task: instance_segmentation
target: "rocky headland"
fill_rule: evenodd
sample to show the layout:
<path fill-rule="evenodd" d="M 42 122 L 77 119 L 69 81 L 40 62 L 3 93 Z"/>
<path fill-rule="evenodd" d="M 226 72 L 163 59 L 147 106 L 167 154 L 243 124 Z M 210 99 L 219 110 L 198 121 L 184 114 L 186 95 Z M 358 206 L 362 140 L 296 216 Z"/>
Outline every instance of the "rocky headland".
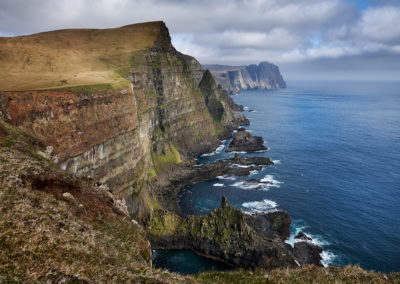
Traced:
<path fill-rule="evenodd" d="M 279 70 L 279 67 L 268 62 L 262 62 L 257 65 L 253 64 L 246 66 L 209 65 L 203 65 L 204 69 L 209 69 L 215 78 L 215 79 L 220 86 L 231 94 L 236 94 L 244 90 L 267 89 L 286 88 L 286 84 Z"/>
<path fill-rule="evenodd" d="M 244 175 L 273 163 L 267 158 L 238 156 L 201 167 L 194 166 L 193 158 L 200 154 L 214 151 L 222 139 L 232 136 L 232 131 L 250 122 L 242 115 L 235 112 L 244 109 L 235 104 L 227 91 L 219 87 L 210 72 L 204 71 L 197 60 L 176 50 L 172 45 L 168 30 L 163 22 L 152 22 L 111 29 L 61 30 L 20 37 L 0 38 L 0 282 L 51 283 L 215 283 L 215 277 L 205 273 L 190 277 L 153 269 L 151 261 L 151 248 L 187 248 L 207 257 L 221 260 L 237 268 L 260 268 L 254 272 L 239 270 L 216 276 L 220 283 L 239 272 L 245 281 L 258 281 L 258 273 L 273 274 L 272 268 L 286 267 L 293 275 L 307 270 L 307 263 L 320 264 L 320 247 L 313 247 L 305 240 L 291 247 L 283 242 L 289 235 L 290 216 L 284 212 L 250 215 L 236 209 L 223 199 L 220 207 L 204 216 L 184 216 L 178 207 L 178 192 L 182 187 L 221 175 Z M 318 270 L 320 279 L 339 277 L 340 269 Z M 399 279 L 398 275 L 390 276 L 370 272 L 370 279 Z M 248 146 L 260 141 L 243 131 Z M 355 268 L 350 271 L 360 279 L 366 279 L 365 274 Z M 311 272 L 305 279 L 318 279 Z M 238 142 L 243 148 L 247 144 L 237 137 Z M 290 280 L 288 275 L 276 279 Z M 249 166 L 242 169 L 234 164 Z"/>

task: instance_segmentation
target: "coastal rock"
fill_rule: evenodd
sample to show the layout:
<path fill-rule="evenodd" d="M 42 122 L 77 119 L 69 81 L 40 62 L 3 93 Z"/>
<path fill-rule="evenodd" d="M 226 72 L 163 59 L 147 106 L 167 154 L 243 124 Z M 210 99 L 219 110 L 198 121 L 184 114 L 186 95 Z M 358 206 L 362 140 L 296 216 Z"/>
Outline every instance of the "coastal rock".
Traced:
<path fill-rule="evenodd" d="M 262 215 L 270 222 L 271 226 L 271 230 L 278 232 L 282 240 L 289 238 L 290 234 L 290 230 L 291 218 L 289 214 L 283 211 L 275 211 L 277 212 L 272 212 Z"/>
<path fill-rule="evenodd" d="M 279 67 L 273 64 L 266 62 L 262 62 L 257 65 L 254 64 L 246 66 L 237 66 L 215 65 L 204 65 L 203 67 L 210 70 L 219 85 L 231 94 L 236 94 L 243 90 L 264 89 L 286 88 L 286 84 L 279 70 Z"/>
<path fill-rule="evenodd" d="M 273 165 L 273 163 L 269 158 L 261 157 L 243 157 L 239 155 L 235 155 L 235 157 L 230 159 L 220 160 L 214 163 L 195 167 L 186 165 L 176 165 L 168 177 L 162 180 L 160 178 L 159 183 L 160 188 L 156 191 L 158 200 L 163 207 L 173 212 L 181 213 L 179 204 L 178 193 L 185 187 L 202 181 L 211 180 L 223 175 L 234 176 L 247 176 L 254 170 L 260 171 L 265 166 Z M 246 167 L 238 167 L 234 165 L 240 165 Z"/>
<path fill-rule="evenodd" d="M 264 141 L 262 137 L 256 136 L 254 136 L 249 132 L 243 129 L 240 129 L 239 131 L 234 134 L 233 139 L 226 152 L 231 152 L 235 151 L 242 152 L 240 151 L 248 152 L 252 152 L 266 150 L 268 148 L 263 145 Z"/>
<path fill-rule="evenodd" d="M 310 241 L 313 239 L 307 235 L 303 232 L 299 232 L 295 237 L 295 239 L 301 240 Z"/>
<path fill-rule="evenodd" d="M 322 266 L 321 260 L 322 260 L 321 256 L 319 255 L 323 252 L 322 248 L 316 245 L 312 244 L 308 242 L 296 242 L 293 249 L 293 253 L 296 259 L 302 264 L 312 264 L 318 266 Z"/>
<path fill-rule="evenodd" d="M 224 160 L 225 161 L 242 165 L 262 165 L 266 166 L 275 164 L 268 158 L 264 157 L 257 157 L 259 156 L 251 157 L 243 157 L 236 153 L 234 157 L 233 158 Z"/>
<path fill-rule="evenodd" d="M 256 268 L 271 268 L 283 266 L 295 267 L 295 260 L 292 254 L 280 237 L 280 233 L 275 230 L 274 224 L 269 225 L 269 218 L 263 218 L 265 226 L 257 226 L 261 223 L 258 217 L 247 215 L 231 206 L 224 196 L 220 207 L 212 211 L 208 215 L 202 216 L 190 216 L 183 218 L 168 212 L 156 212 L 147 229 L 153 248 L 158 249 L 190 249 L 202 255 L 223 261 L 235 267 Z M 276 217 L 271 217 L 271 221 Z"/>

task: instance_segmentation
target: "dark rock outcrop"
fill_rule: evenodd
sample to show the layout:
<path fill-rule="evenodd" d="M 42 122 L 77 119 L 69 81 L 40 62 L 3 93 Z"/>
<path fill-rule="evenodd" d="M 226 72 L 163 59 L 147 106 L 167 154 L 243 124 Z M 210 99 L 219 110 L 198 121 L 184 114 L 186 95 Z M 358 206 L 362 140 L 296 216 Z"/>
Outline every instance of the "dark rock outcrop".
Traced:
<path fill-rule="evenodd" d="M 285 212 L 281 211 L 275 211 L 277 212 L 272 212 L 265 215 L 265 218 L 267 218 L 271 225 L 271 230 L 278 232 L 282 240 L 289 238 L 290 234 L 290 230 L 291 218 L 289 214 Z"/>
<path fill-rule="evenodd" d="M 252 152 L 266 150 L 268 149 L 263 145 L 264 141 L 262 137 L 256 136 L 254 136 L 249 132 L 242 128 L 239 131 L 234 134 L 233 139 L 226 152 L 241 151 L 248 152 Z"/>
<path fill-rule="evenodd" d="M 317 266 L 322 266 L 320 253 L 322 253 L 322 248 L 316 245 L 312 244 L 308 242 L 296 242 L 293 249 L 293 253 L 297 260 L 302 264 L 313 264 Z"/>
<path fill-rule="evenodd" d="M 273 64 L 266 62 L 262 62 L 258 65 L 238 66 L 214 65 L 204 65 L 204 68 L 209 69 L 215 78 L 217 83 L 221 85 L 223 89 L 227 90 L 230 94 L 236 94 L 243 90 L 262 89 L 267 89 L 286 88 L 286 84 L 279 70 L 279 67 Z"/>
<path fill-rule="evenodd" d="M 308 241 L 312 240 L 312 238 L 308 236 L 304 233 L 303 232 L 299 232 L 295 237 L 295 239 L 303 240 Z"/>
<path fill-rule="evenodd" d="M 155 216 L 147 228 L 153 248 L 160 249 L 190 249 L 200 254 L 216 259 L 221 260 L 235 267 L 257 268 L 258 267 L 267 268 L 282 267 L 280 266 L 292 267 L 296 266 L 295 259 L 290 251 L 282 240 L 279 232 L 275 230 L 274 221 L 277 215 L 270 215 L 266 213 L 264 218 L 257 216 L 249 216 L 231 206 L 226 199 L 223 197 L 220 207 L 212 211 L 208 215 L 202 216 L 190 216 L 185 219 L 171 214 L 160 212 L 156 212 Z"/>
<path fill-rule="evenodd" d="M 161 185 L 163 188 L 157 191 L 159 201 L 164 208 L 177 213 L 181 213 L 179 204 L 178 193 L 187 186 L 203 181 L 214 179 L 219 176 L 226 175 L 245 176 L 249 175 L 251 171 L 257 170 L 261 170 L 263 166 L 273 165 L 273 162 L 269 158 L 261 157 L 243 157 L 235 154 L 235 157 L 230 159 L 221 160 L 211 164 L 207 164 L 200 167 L 196 166 L 189 167 L 186 165 L 180 165 L 175 167 L 165 184 Z M 236 167 L 232 165 L 243 165 L 249 167 Z"/>

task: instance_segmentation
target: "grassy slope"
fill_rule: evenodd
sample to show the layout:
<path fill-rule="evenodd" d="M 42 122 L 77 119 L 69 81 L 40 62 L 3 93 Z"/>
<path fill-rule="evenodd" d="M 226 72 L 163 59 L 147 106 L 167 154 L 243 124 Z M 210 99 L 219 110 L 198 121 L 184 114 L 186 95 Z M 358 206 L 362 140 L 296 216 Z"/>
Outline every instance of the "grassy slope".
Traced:
<path fill-rule="evenodd" d="M 149 261 L 150 256 L 148 242 L 143 228 L 130 222 L 129 218 L 116 209 L 111 196 L 104 188 L 93 186 L 93 181 L 79 179 L 54 167 L 51 162 L 35 152 L 40 149 L 40 140 L 20 130 L 0 121 L 0 283 L 36 283 L 82 283 L 76 281 L 83 280 L 92 283 L 161 282 L 174 283 L 187 281 L 184 277 L 151 268 Z M 34 176 L 41 180 L 56 180 L 50 185 L 43 184 L 39 187 L 34 187 Z M 76 203 L 62 197 L 58 192 L 69 192 L 74 196 Z"/>
<path fill-rule="evenodd" d="M 40 33 L 27 36 L 11 37 L 0 37 L 0 90 L 25 90 L 87 85 L 110 84 L 114 87 L 124 86 L 127 82 L 122 77 L 128 68 L 134 52 L 146 49 L 152 46 L 158 35 L 161 22 L 150 22 L 152 23 L 137 24 L 111 29 L 80 29 L 62 30 Z"/>

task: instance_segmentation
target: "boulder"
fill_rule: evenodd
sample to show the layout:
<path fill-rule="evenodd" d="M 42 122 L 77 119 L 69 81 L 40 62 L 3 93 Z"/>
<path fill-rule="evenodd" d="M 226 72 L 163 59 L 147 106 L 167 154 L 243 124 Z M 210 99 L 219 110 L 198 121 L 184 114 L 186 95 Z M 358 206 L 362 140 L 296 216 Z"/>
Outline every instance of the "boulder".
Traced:
<path fill-rule="evenodd" d="M 249 132 L 243 129 L 239 129 L 234 135 L 231 143 L 226 151 L 227 152 L 239 151 L 250 152 L 254 152 L 258 151 L 267 150 L 267 147 L 263 146 L 264 142 L 263 138 L 258 136 L 254 136 Z"/>
<path fill-rule="evenodd" d="M 263 214 L 266 219 L 270 222 L 271 226 L 271 230 L 278 232 L 282 240 L 286 240 L 290 235 L 290 229 L 291 219 L 290 215 L 286 212 L 282 211 L 278 211 L 274 212 L 268 213 Z"/>
<path fill-rule="evenodd" d="M 299 232 L 295 237 L 295 239 L 298 239 L 307 241 L 311 241 L 313 239 L 304 233 L 303 232 Z"/>
<path fill-rule="evenodd" d="M 294 256 L 300 264 L 304 265 L 305 264 L 312 264 L 318 266 L 322 266 L 321 260 L 322 260 L 321 256 L 320 255 L 323 251 L 321 247 L 318 246 L 308 242 L 296 242 L 293 249 L 293 254 Z"/>

